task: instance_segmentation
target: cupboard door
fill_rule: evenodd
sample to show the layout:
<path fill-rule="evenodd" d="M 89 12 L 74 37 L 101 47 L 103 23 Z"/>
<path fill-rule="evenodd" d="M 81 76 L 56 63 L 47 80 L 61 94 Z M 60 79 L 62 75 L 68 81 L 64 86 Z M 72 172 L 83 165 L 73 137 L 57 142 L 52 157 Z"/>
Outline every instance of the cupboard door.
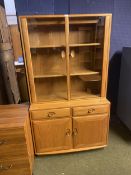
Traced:
<path fill-rule="evenodd" d="M 103 55 L 104 30 L 105 22 L 105 17 L 101 17 L 95 16 L 97 17 L 77 16 L 69 16 L 69 44 L 70 66 L 70 73 L 71 95 L 71 99 L 99 97 L 101 94 L 102 73 Z"/>
<path fill-rule="evenodd" d="M 58 18 L 53 16 L 54 17 L 45 17 L 41 18 L 41 17 L 30 18 L 30 16 L 27 20 L 28 38 L 28 43 L 29 47 L 28 52 L 30 52 L 30 57 L 29 61 L 27 58 L 27 67 L 29 67 L 31 63 L 32 64 L 31 66 L 33 77 L 35 79 L 31 80 L 34 82 L 33 88 L 34 86 L 36 96 L 35 98 L 36 102 L 51 101 L 67 100 L 68 99 L 67 80 L 67 57 L 66 49 L 65 30 L 65 20 L 64 16 L 62 16 Z"/>
<path fill-rule="evenodd" d="M 74 148 L 91 147 L 103 146 L 107 144 L 107 140 L 108 126 L 109 118 L 107 114 L 103 115 L 100 115 L 80 117 L 73 118 L 73 126 Z"/>
<path fill-rule="evenodd" d="M 69 118 L 65 118 L 63 119 L 57 119 L 38 121 L 33 121 L 34 139 L 35 141 L 36 153 L 42 153 L 50 151 L 56 151 L 61 150 L 68 149 L 72 148 L 72 120 Z"/>
<path fill-rule="evenodd" d="M 25 58 L 27 69 L 29 81 L 31 101 L 33 102 L 37 102 L 63 100 L 67 100 L 67 76 L 66 63 L 67 65 L 66 58 L 67 54 L 66 53 L 65 27 L 65 20 L 64 16 L 58 18 L 56 17 L 48 17 L 48 18 L 43 16 L 42 18 L 37 16 L 38 17 L 29 17 L 27 20 L 25 17 L 21 19 L 21 23 L 23 40 L 25 48 L 24 47 L 25 53 Z"/>

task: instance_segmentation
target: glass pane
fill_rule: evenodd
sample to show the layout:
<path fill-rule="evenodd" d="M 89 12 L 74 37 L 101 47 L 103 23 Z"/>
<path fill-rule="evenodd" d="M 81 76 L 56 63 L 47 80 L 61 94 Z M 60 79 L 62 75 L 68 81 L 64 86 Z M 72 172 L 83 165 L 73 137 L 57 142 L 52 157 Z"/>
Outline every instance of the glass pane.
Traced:
<path fill-rule="evenodd" d="M 37 101 L 44 101 L 61 100 L 66 100 L 67 98 L 67 92 L 66 77 L 51 77 L 49 78 L 35 79 L 35 85 L 36 91 Z"/>
<path fill-rule="evenodd" d="M 102 73 L 103 53 L 104 31 L 104 27 L 105 19 L 102 17 L 71 17 L 69 21 L 70 38 L 69 42 L 70 52 L 70 64 L 71 86 L 71 97 L 72 99 L 77 98 L 84 98 L 100 96 L 101 90 L 101 77 Z"/>
<path fill-rule="evenodd" d="M 58 100 L 63 99 L 67 99 L 67 81 L 66 60 L 66 56 L 65 35 L 65 22 L 64 18 L 29 18 L 28 21 L 28 28 L 30 47 L 32 62 L 34 78 L 36 93 L 36 95 L 37 101 Z"/>

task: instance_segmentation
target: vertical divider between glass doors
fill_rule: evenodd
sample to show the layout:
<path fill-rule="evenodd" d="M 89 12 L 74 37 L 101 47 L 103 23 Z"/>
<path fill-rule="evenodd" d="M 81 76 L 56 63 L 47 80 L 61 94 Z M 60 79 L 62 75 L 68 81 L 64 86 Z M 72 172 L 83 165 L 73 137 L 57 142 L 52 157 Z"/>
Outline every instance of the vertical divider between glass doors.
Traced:
<path fill-rule="evenodd" d="M 65 32 L 66 46 L 66 61 L 67 75 L 67 96 L 69 101 L 71 99 L 71 95 L 70 88 L 71 90 L 70 79 L 70 65 L 69 60 L 70 62 L 69 57 L 69 19 L 68 15 L 65 15 Z"/>

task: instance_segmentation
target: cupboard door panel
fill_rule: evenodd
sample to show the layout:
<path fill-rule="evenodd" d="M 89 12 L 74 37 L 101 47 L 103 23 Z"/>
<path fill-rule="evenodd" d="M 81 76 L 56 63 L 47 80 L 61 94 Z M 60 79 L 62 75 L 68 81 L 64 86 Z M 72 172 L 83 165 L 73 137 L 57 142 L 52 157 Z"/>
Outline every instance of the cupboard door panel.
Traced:
<path fill-rule="evenodd" d="M 73 118 L 73 126 L 74 148 L 91 147 L 95 146 L 99 146 L 106 145 L 107 144 L 107 140 L 108 124 L 109 118 L 107 114 L 103 115 L 99 115 L 84 117 L 79 117 Z"/>
<path fill-rule="evenodd" d="M 39 102 L 48 101 L 52 101 L 67 100 L 68 96 L 67 95 L 67 78 L 68 80 L 67 73 L 67 66 L 66 68 L 67 63 L 66 56 L 67 58 L 66 47 L 65 32 L 66 34 L 65 25 L 65 20 L 64 15 L 58 18 L 54 16 L 46 18 L 46 17 L 40 18 L 42 17 L 28 18 L 27 20 L 29 37 L 29 41 L 30 47 L 33 72 L 35 88 L 36 96 L 36 101 Z"/>
<path fill-rule="evenodd" d="M 50 151 L 56 151 L 64 149 L 68 149 L 72 148 L 72 121 L 70 118 L 67 118 L 63 119 L 58 119 L 38 121 L 33 121 L 33 125 L 34 135 L 35 141 L 36 153 L 42 153 Z"/>

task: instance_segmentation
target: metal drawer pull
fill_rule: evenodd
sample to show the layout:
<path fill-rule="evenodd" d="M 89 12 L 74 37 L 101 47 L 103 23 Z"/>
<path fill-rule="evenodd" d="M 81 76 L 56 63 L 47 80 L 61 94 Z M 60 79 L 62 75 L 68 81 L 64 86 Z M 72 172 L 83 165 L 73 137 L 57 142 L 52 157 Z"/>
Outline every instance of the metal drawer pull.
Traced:
<path fill-rule="evenodd" d="M 54 112 L 49 112 L 48 115 L 49 118 L 54 116 L 56 113 Z"/>
<path fill-rule="evenodd" d="M 4 140 L 0 140 L 0 145 L 1 145 L 8 143 Z"/>
<path fill-rule="evenodd" d="M 7 166 L 5 166 L 1 164 L 0 167 L 0 171 L 3 171 L 11 169 L 13 165 L 12 164 Z"/>
<path fill-rule="evenodd" d="M 73 134 L 75 137 L 78 133 L 78 132 L 77 128 L 74 128 Z"/>
<path fill-rule="evenodd" d="M 93 107 L 92 109 L 88 109 L 88 114 L 89 114 L 95 111 L 95 109 Z"/>
<path fill-rule="evenodd" d="M 66 129 L 66 135 L 69 136 L 71 135 L 71 130 L 70 129 Z"/>

